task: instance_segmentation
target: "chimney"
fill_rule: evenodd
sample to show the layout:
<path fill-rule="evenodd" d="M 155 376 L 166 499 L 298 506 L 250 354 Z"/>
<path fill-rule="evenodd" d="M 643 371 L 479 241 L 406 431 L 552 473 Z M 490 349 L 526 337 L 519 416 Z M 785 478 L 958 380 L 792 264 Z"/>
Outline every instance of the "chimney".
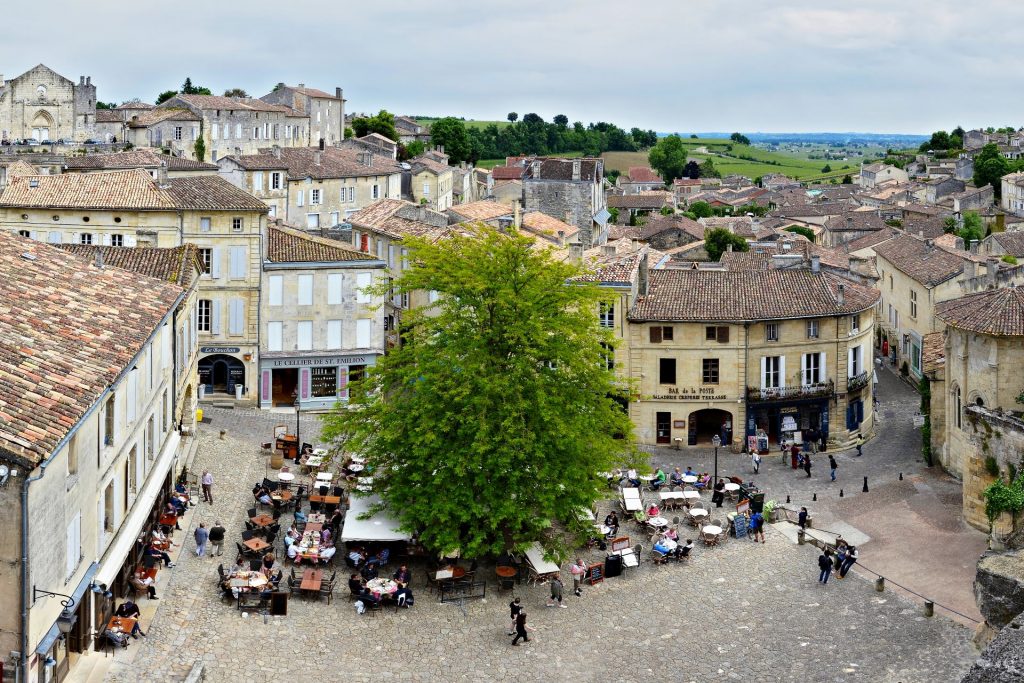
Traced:
<path fill-rule="evenodd" d="M 820 273 L 820 255 L 816 254 L 811 254 L 811 273 Z"/>
<path fill-rule="evenodd" d="M 852 229 L 854 224 L 854 220 L 852 216 L 848 216 L 847 219 L 847 227 L 848 229 Z"/>
<path fill-rule="evenodd" d="M 581 159 L 575 158 L 572 162 L 572 181 L 579 181 L 581 178 Z"/>
<path fill-rule="evenodd" d="M 341 99 L 343 99 L 342 92 L 342 88 L 338 87 L 336 87 L 335 92 L 336 90 L 335 94 L 336 98 Z"/>
<path fill-rule="evenodd" d="M 305 84 L 303 83 L 298 83 L 297 87 L 300 88 L 305 88 Z"/>
<path fill-rule="evenodd" d="M 86 80 L 85 84 L 88 86 L 92 85 L 91 84 L 91 76 L 87 76 L 85 80 Z"/>
<path fill-rule="evenodd" d="M 965 248 L 965 243 L 962 237 L 955 237 L 955 249 L 963 251 Z"/>
<path fill-rule="evenodd" d="M 838 284 L 837 295 L 837 305 L 841 307 L 845 305 L 845 284 Z"/>
<path fill-rule="evenodd" d="M 372 167 L 373 152 L 364 152 L 364 164 L 368 167 Z"/>
<path fill-rule="evenodd" d="M 970 254 L 978 254 L 979 244 L 979 240 L 970 240 Z"/>
<path fill-rule="evenodd" d="M 570 253 L 570 260 L 574 263 L 579 263 L 582 261 L 583 253 L 584 249 L 583 244 L 579 243 L 574 243 L 569 245 Z"/>
<path fill-rule="evenodd" d="M 541 162 L 536 160 L 531 163 L 532 171 L 532 177 L 535 179 L 539 179 L 541 176 Z"/>
<path fill-rule="evenodd" d="M 513 202 L 513 228 L 519 229 L 522 225 L 522 216 L 521 207 L 519 202 Z"/>
<path fill-rule="evenodd" d="M 103 252 L 102 248 L 98 248 L 96 251 L 95 260 L 95 266 L 100 269 L 104 269 L 104 265 Z"/>
<path fill-rule="evenodd" d="M 557 243 L 560 247 L 565 245 L 565 230 L 557 230 Z"/>
<path fill-rule="evenodd" d="M 318 150 L 314 152 L 314 164 L 318 166 L 321 164 L 321 151 Z"/>
<path fill-rule="evenodd" d="M 602 254 L 606 256 L 615 256 L 616 252 L 616 246 L 606 244 L 601 246 Z"/>
<path fill-rule="evenodd" d="M 986 269 L 987 283 L 990 288 L 995 288 L 997 284 L 997 274 L 999 266 L 999 259 L 991 256 L 986 263 L 987 271 Z"/>
<path fill-rule="evenodd" d="M 648 292 L 648 253 L 646 250 L 641 257 L 638 269 L 638 293 L 645 296 Z"/>
<path fill-rule="evenodd" d="M 964 263 L 963 268 L 963 272 L 965 279 L 969 281 L 974 279 L 976 275 L 976 262 L 972 260 L 968 259 Z"/>
<path fill-rule="evenodd" d="M 281 89 L 285 87 L 285 83 L 283 82 L 278 82 L 275 89 Z"/>
<path fill-rule="evenodd" d="M 160 189 L 165 189 L 169 186 L 167 172 L 167 165 L 166 161 L 161 161 L 158 169 L 157 178 L 157 184 Z"/>
<path fill-rule="evenodd" d="M 325 149 L 325 139 L 321 137 L 319 140 L 319 149 L 322 151 L 326 150 Z"/>
<path fill-rule="evenodd" d="M 565 216 L 564 222 L 570 225 L 575 225 L 575 219 L 573 215 L 572 211 L 566 211 Z"/>
<path fill-rule="evenodd" d="M 273 157 L 274 156 L 277 160 L 281 158 L 281 149 L 279 145 L 276 144 L 271 147 Z"/>
<path fill-rule="evenodd" d="M 920 238 L 924 238 L 924 233 L 923 229 L 921 229 L 918 231 L 918 235 Z"/>
<path fill-rule="evenodd" d="M 80 76 L 80 80 L 79 84 L 80 86 L 84 86 L 85 84 L 85 78 L 84 76 Z"/>
<path fill-rule="evenodd" d="M 732 251 L 733 253 L 733 244 L 731 243 L 730 242 L 727 246 L 727 252 L 731 253 Z"/>
<path fill-rule="evenodd" d="M 427 207 L 423 205 L 419 205 L 417 208 L 417 220 L 421 222 L 425 222 L 427 217 Z"/>

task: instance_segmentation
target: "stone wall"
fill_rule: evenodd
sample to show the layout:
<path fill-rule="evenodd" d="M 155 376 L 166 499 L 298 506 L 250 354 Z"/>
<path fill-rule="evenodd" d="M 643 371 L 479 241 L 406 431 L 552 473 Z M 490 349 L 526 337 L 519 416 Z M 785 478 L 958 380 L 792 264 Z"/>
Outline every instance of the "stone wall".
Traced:
<path fill-rule="evenodd" d="M 586 248 L 592 247 L 593 223 L 591 210 L 593 199 L 591 192 L 594 183 L 575 181 L 558 181 L 541 179 L 524 181 L 524 212 L 538 211 L 576 226 L 580 229 L 579 238 Z"/>
<path fill-rule="evenodd" d="M 1024 421 L 1005 415 L 1001 415 L 979 406 L 969 406 L 965 411 L 962 431 L 951 427 L 946 431 L 949 435 L 948 447 L 951 453 L 960 453 L 963 478 L 963 505 L 965 521 L 979 529 L 987 531 L 989 524 L 985 511 L 984 491 L 995 479 L 986 469 L 986 458 L 994 458 L 1005 481 L 1009 479 L 1010 465 L 1020 470 L 1022 457 L 1024 453 Z M 994 521 L 992 532 L 997 538 L 1009 536 L 1015 529 L 1015 521 L 1007 513 Z"/>
<path fill-rule="evenodd" d="M 986 648 L 967 675 L 962 679 L 962 683 L 1016 683 L 1024 679 L 1024 592 L 1024 550 L 999 553 L 987 552 L 979 560 L 974 586 L 976 602 L 986 621 L 985 628 L 1002 629 Z"/>

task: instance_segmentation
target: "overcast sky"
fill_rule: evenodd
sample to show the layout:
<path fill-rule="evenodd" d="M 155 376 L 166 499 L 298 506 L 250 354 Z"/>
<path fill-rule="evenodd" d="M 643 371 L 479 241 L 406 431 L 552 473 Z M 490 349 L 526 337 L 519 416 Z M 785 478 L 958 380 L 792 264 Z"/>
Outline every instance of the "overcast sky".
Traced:
<path fill-rule="evenodd" d="M 267 93 L 276 82 L 301 83 L 331 92 L 341 85 L 351 111 L 387 110 L 398 113 L 502 120 L 509 111 L 536 112 L 548 119 L 559 112 L 582 122 L 601 120 L 663 131 L 858 131 L 924 133 L 940 128 L 1022 124 L 1021 77 L 1024 58 L 1016 28 L 1024 24 L 1024 3 L 1017 0 L 860 0 L 855 4 L 800 0 L 650 0 L 632 3 L 608 0 L 469 0 L 365 2 L 179 0 L 171 5 L 129 3 L 125 0 L 50 0 L 43 24 L 30 3 L 7 9 L 8 29 L 0 42 L 0 69 L 9 79 L 42 62 L 71 79 L 91 75 L 101 100 L 118 102 L 135 97 L 151 102 L 159 91 L 178 87 L 186 76 L 220 94 L 228 87 L 242 87 L 255 97 Z"/>

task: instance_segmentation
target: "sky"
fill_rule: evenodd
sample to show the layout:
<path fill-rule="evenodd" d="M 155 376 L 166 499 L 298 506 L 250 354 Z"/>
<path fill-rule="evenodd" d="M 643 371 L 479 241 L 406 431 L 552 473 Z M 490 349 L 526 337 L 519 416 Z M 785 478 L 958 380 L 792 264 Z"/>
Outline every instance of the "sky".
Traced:
<path fill-rule="evenodd" d="M 535 112 L 548 120 L 560 113 L 583 123 L 601 120 L 665 132 L 727 131 L 794 132 L 840 131 L 914 133 L 962 127 L 1021 125 L 1023 56 L 1015 28 L 1024 24 L 1024 4 L 1018 0 L 860 0 L 856 3 L 791 0 L 653 0 L 629 3 L 607 0 L 473 0 L 363 2 L 179 0 L 171 5 L 129 3 L 125 0 L 51 0 L 45 24 L 36 23 L 31 4 L 19 3 L 4 14 L 9 27 L 35 27 L 6 31 L 0 46 L 0 71 L 9 79 L 41 62 L 77 82 L 79 75 L 91 75 L 99 100 L 119 102 L 136 97 L 151 102 L 160 91 L 178 88 L 186 76 L 218 93 L 239 86 L 255 97 L 268 93 L 277 82 L 301 83 L 330 92 L 343 87 L 349 112 L 377 112 L 505 120 L 507 112 Z"/>

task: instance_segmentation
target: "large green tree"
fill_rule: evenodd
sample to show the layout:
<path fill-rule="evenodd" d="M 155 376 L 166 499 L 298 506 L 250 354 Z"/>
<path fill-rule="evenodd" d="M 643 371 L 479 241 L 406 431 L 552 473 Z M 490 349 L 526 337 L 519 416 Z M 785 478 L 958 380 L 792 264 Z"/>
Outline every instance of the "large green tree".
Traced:
<path fill-rule="evenodd" d="M 996 144 L 990 143 L 983 147 L 981 151 L 974 159 L 974 171 L 973 182 L 978 188 L 988 184 L 993 185 L 994 193 L 997 198 L 1001 196 L 1001 178 L 1011 171 L 1008 160 L 1000 153 Z"/>
<path fill-rule="evenodd" d="M 631 422 L 618 401 L 625 397 L 604 359 L 614 338 L 597 324 L 597 310 L 604 296 L 598 286 L 579 280 L 579 267 L 553 260 L 549 252 L 535 249 L 532 240 L 478 224 L 438 243 L 408 238 L 411 267 L 391 284 L 397 292 L 434 291 L 440 296 L 430 310 L 410 310 L 403 319 L 403 343 L 371 367 L 365 379 L 353 384 L 349 405 L 324 416 L 323 437 L 347 450 L 364 454 L 374 474 L 374 488 L 392 514 L 430 550 L 441 553 L 458 547 L 464 557 L 480 557 L 540 541 L 551 551 L 563 548 L 561 531 L 572 526 L 580 508 L 588 508 L 606 492 L 605 480 L 597 474 L 632 458 Z M 389 294 L 384 282 L 374 291 L 382 297 Z"/>
<path fill-rule="evenodd" d="M 735 234 L 724 228 L 714 228 L 705 232 L 705 249 L 711 261 L 719 261 L 723 253 L 728 252 L 728 246 L 732 245 L 733 251 L 744 252 L 749 250 L 749 245 L 745 239 Z"/>
<path fill-rule="evenodd" d="M 457 164 L 461 162 L 470 160 L 472 152 L 472 144 L 468 136 L 465 124 L 462 120 L 454 117 L 444 117 L 433 122 L 430 127 L 431 143 L 436 146 L 443 146 L 446 154 L 450 157 L 451 162 Z"/>
<path fill-rule="evenodd" d="M 357 137 L 363 137 L 369 134 L 374 133 L 382 135 L 395 142 L 399 142 L 399 136 L 395 127 L 394 119 L 394 115 L 387 111 L 382 109 L 374 117 L 365 117 L 354 119 L 352 123 L 352 127 Z"/>
<path fill-rule="evenodd" d="M 648 159 L 650 166 L 658 172 L 666 184 L 670 184 L 676 179 L 684 176 L 687 163 L 688 150 L 683 144 L 682 139 L 676 135 L 672 135 L 659 139 L 648 153 Z"/>

